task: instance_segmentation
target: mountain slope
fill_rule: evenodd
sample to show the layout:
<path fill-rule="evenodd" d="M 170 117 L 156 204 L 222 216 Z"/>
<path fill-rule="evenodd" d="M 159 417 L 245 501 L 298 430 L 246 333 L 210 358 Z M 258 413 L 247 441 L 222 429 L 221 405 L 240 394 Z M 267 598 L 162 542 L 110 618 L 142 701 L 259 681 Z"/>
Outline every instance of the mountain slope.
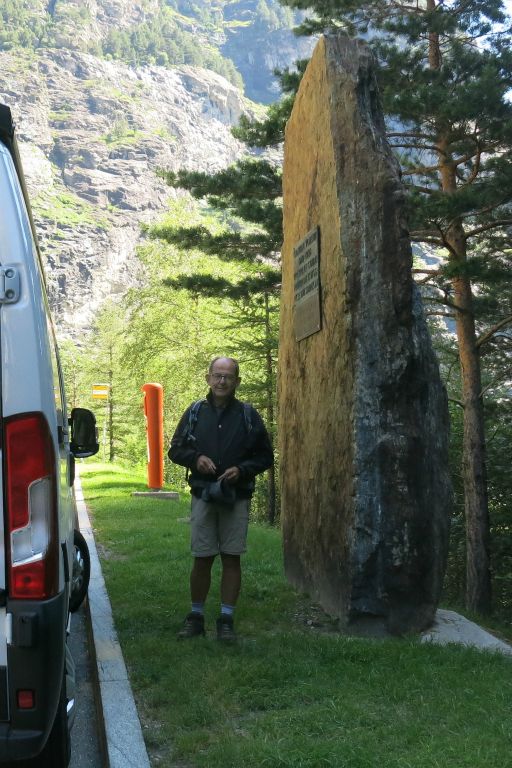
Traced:
<path fill-rule="evenodd" d="M 104 297 L 137 282 L 139 265 L 134 253 L 142 239 L 141 224 L 153 220 L 165 209 L 171 191 L 155 174 L 157 167 L 216 170 L 234 161 L 245 149 L 231 136 L 230 129 L 248 105 L 235 87 L 213 72 L 186 67 L 170 70 L 160 67 L 131 67 L 119 62 L 109 62 L 84 53 L 41 48 L 36 55 L 0 51 L 0 101 L 11 106 L 16 119 L 24 164 L 47 268 L 51 304 L 61 327 L 74 334 L 89 326 Z"/>
<path fill-rule="evenodd" d="M 266 102 L 275 96 L 274 66 L 285 66 L 304 53 L 286 25 L 292 22 L 290 12 L 279 8 L 276 0 L 24 0 L 0 0 L 0 100 L 12 108 L 18 127 L 21 149 L 47 269 L 51 304 L 62 332 L 77 337 L 90 325 L 104 298 L 140 281 L 136 248 L 142 241 L 141 224 L 159 219 L 172 192 L 155 174 L 158 167 L 214 171 L 233 162 L 248 150 L 229 133 L 243 112 L 256 109 L 233 83 L 242 83 L 239 72 L 243 72 L 247 90 Z"/>
<path fill-rule="evenodd" d="M 238 87 L 245 88 L 246 95 L 253 100 L 267 103 L 277 98 L 277 83 L 273 69 L 287 67 L 297 59 L 310 56 L 312 40 L 296 39 L 291 30 L 295 22 L 294 13 L 280 6 L 277 0 L 129 0 L 28 0 L 22 4 L 15 0 L 0 0 L 0 17 L 4 22 L 0 29 L 0 50 L 20 45 L 27 49 L 44 47 L 72 49 L 137 65 L 156 64 L 163 66 L 187 64 L 204 67 L 223 75 Z"/>

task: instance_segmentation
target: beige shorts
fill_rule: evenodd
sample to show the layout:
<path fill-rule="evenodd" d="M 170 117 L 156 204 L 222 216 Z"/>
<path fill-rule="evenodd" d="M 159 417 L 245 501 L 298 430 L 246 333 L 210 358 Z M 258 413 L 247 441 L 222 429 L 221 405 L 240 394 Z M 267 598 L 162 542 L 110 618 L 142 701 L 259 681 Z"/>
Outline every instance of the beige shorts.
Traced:
<path fill-rule="evenodd" d="M 246 551 L 246 545 L 249 515 L 249 499 L 237 499 L 233 507 L 203 501 L 203 500 L 192 495 L 191 508 L 191 552 L 196 557 L 206 557 L 222 553 L 226 554 L 239 555 Z"/>

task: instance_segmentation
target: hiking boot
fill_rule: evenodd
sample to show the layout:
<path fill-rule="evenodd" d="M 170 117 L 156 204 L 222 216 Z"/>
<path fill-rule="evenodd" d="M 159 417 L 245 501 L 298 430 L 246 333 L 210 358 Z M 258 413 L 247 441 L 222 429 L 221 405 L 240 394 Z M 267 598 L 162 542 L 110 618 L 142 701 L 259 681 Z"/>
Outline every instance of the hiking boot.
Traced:
<path fill-rule="evenodd" d="M 217 640 L 224 642 L 236 642 L 236 634 L 234 630 L 233 620 L 232 616 L 222 615 L 217 621 Z"/>
<path fill-rule="evenodd" d="M 204 621 L 204 616 L 198 613 L 192 612 L 186 616 L 183 628 L 178 632 L 177 639 L 187 639 L 199 636 L 205 636 Z"/>

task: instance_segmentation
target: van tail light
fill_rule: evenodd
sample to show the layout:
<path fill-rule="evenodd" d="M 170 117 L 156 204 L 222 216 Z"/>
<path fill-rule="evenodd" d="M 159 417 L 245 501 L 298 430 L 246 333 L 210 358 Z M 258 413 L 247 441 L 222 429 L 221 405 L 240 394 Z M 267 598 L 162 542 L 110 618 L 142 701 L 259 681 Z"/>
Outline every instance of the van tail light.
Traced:
<path fill-rule="evenodd" d="M 44 599 L 54 596 L 58 591 L 59 546 L 57 532 L 57 500 L 55 451 L 48 424 L 41 413 L 29 413 L 10 418 L 5 421 L 5 465 L 8 536 L 10 546 L 9 559 L 9 592 L 12 599 Z"/>

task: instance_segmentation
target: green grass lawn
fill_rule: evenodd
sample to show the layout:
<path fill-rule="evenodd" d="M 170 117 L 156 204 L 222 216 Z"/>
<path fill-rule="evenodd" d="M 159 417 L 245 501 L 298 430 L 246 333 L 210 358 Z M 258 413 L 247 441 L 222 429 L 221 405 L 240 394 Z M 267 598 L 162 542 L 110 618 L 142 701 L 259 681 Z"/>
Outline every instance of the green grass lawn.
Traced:
<path fill-rule="evenodd" d="M 212 590 L 207 607 L 207 638 L 178 643 L 175 636 L 189 608 L 189 497 L 185 493 L 179 502 L 132 498 L 131 491 L 145 489 L 145 477 L 113 466 L 82 463 L 80 472 L 117 629 L 130 676 L 152 766 L 179 768 L 322 768 L 506 768 L 512 765 L 512 659 L 455 646 L 443 648 L 400 639 L 380 641 L 349 638 L 336 633 L 334 625 L 288 585 L 283 575 L 280 532 L 253 523 L 243 564 L 243 586 L 235 623 L 241 640 L 233 647 L 218 644 L 213 633 L 219 605 L 218 568 L 214 567 Z"/>

